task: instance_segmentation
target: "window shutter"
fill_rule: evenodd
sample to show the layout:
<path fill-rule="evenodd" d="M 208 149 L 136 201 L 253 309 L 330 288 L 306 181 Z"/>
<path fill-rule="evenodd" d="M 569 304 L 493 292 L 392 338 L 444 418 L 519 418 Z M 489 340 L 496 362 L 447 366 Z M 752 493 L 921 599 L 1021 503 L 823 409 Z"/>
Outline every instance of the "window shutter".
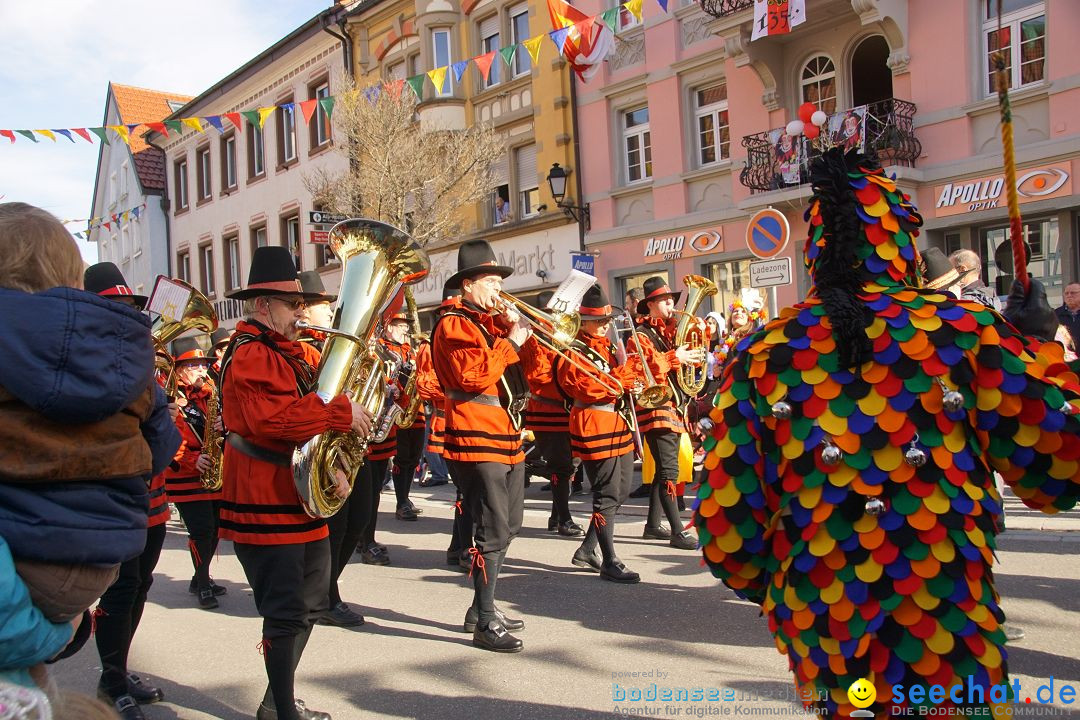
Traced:
<path fill-rule="evenodd" d="M 509 160 L 508 153 L 503 153 L 492 165 L 492 171 L 497 185 L 509 184 Z"/>
<path fill-rule="evenodd" d="M 515 167 L 517 182 L 520 190 L 528 189 L 538 187 L 536 148 L 535 144 L 531 144 L 517 149 L 515 152 Z"/>
<path fill-rule="evenodd" d="M 481 40 L 492 35 L 495 35 L 499 33 L 499 17 L 497 13 L 485 19 L 480 23 L 480 36 Z"/>

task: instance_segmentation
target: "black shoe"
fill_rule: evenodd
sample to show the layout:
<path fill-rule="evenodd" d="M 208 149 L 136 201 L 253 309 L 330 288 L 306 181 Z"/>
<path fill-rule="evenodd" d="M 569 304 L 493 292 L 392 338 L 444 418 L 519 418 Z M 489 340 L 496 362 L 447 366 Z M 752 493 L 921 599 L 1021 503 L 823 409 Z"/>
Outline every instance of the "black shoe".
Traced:
<path fill-rule="evenodd" d="M 219 597 L 227 594 L 228 590 L 224 586 L 217 585 L 211 578 L 210 583 L 210 587 L 212 588 L 214 595 Z M 190 594 L 197 594 L 198 590 L 196 581 L 193 577 L 189 584 L 188 590 Z"/>
<path fill-rule="evenodd" d="M 357 545 L 355 552 L 361 554 L 372 548 L 378 548 L 380 552 L 386 553 L 388 557 L 388 549 L 386 545 L 378 542 L 374 542 L 366 544 L 361 540 Z"/>
<path fill-rule="evenodd" d="M 602 565 L 601 559 L 598 553 L 594 551 L 592 554 L 586 554 L 580 547 L 574 554 L 571 561 L 573 565 L 580 567 L 589 569 L 595 572 L 600 572 Z"/>
<path fill-rule="evenodd" d="M 581 495 L 584 491 L 583 488 L 583 484 L 581 481 L 573 480 L 571 487 L 571 496 Z"/>
<path fill-rule="evenodd" d="M 633 490 L 629 493 L 628 497 L 633 498 L 641 498 L 648 497 L 650 493 L 650 487 L 643 484 Z"/>
<path fill-rule="evenodd" d="M 654 526 L 645 525 L 642 537 L 648 539 L 670 540 L 672 536 L 670 529 L 666 526 L 662 525 Z"/>
<path fill-rule="evenodd" d="M 468 550 L 466 550 L 461 552 L 458 558 L 458 567 L 465 572 L 469 572 L 472 568 L 472 560 L 471 555 Z"/>
<path fill-rule="evenodd" d="M 514 653 L 519 652 L 524 648 L 521 640 L 509 634 L 506 628 L 497 620 L 492 620 L 486 629 L 482 629 L 478 627 L 474 630 L 472 643 L 475 647 L 499 653 Z"/>
<path fill-rule="evenodd" d="M 600 569 L 600 577 L 605 580 L 623 584 L 631 584 L 640 582 L 640 576 L 638 573 L 628 570 L 622 562 L 616 559 L 609 564 L 603 564 Z"/>
<path fill-rule="evenodd" d="M 308 709 L 302 700 L 296 698 L 295 703 L 296 711 L 301 720 L 333 720 L 329 714 L 322 712 Z M 275 708 L 267 706 L 261 702 L 256 714 L 256 720 L 277 720 L 278 715 Z"/>
<path fill-rule="evenodd" d="M 553 517 L 549 517 L 547 527 L 548 531 L 555 531 L 558 527 L 559 523 L 557 517 L 551 516 Z"/>
<path fill-rule="evenodd" d="M 127 682 L 128 694 L 139 704 L 150 704 L 164 700 L 164 693 L 162 689 L 145 683 L 141 678 L 133 673 L 127 673 Z"/>
<path fill-rule="evenodd" d="M 558 524 L 558 534 L 562 536 L 573 537 L 583 536 L 584 530 L 572 520 L 566 522 Z"/>
<path fill-rule="evenodd" d="M 198 597 L 199 606 L 203 609 L 214 609 L 219 607 L 219 603 L 213 591 L 213 589 L 208 587 L 200 591 Z"/>
<path fill-rule="evenodd" d="M 694 536 L 689 531 L 683 531 L 679 533 L 672 535 L 669 541 L 670 546 L 680 549 L 687 550 L 693 550 L 697 549 L 697 542 Z"/>
<path fill-rule="evenodd" d="M 448 483 L 448 481 L 444 479 L 428 479 L 419 483 L 420 486 L 427 488 L 440 486 Z"/>
<path fill-rule="evenodd" d="M 495 613 L 497 622 L 501 623 L 506 630 L 513 631 L 523 630 L 525 627 L 525 622 L 520 619 L 515 619 L 507 617 L 500 609 L 496 608 Z M 475 632 L 478 620 L 478 612 L 475 607 L 471 606 L 467 611 L 463 625 L 463 632 Z"/>
<path fill-rule="evenodd" d="M 677 496 L 677 507 L 680 512 L 685 511 L 686 507 L 685 503 L 684 496 L 680 495 L 681 496 Z"/>
<path fill-rule="evenodd" d="M 354 627 L 363 625 L 366 622 L 363 616 L 351 610 L 347 604 L 343 602 L 339 602 L 332 608 L 324 612 L 316 622 L 321 625 L 328 625 L 340 627 Z"/>
<path fill-rule="evenodd" d="M 455 549 L 448 549 L 446 552 L 446 562 L 447 566 L 457 566 L 459 561 L 460 552 Z"/>
<path fill-rule="evenodd" d="M 381 548 L 377 545 L 372 545 L 362 552 L 361 559 L 363 564 L 367 564 L 381 566 L 390 565 L 390 560 L 388 554 L 385 549 Z"/>
<path fill-rule="evenodd" d="M 418 514 L 415 508 L 408 505 L 397 508 L 395 516 L 398 520 L 409 521 L 414 521 L 418 520 Z"/>
<path fill-rule="evenodd" d="M 541 493 L 542 492 L 551 492 L 552 490 L 552 484 L 549 482 L 540 488 Z"/>
<path fill-rule="evenodd" d="M 123 695 L 113 701 L 112 704 L 116 712 L 122 720 L 146 720 L 142 711 L 131 695 Z"/>

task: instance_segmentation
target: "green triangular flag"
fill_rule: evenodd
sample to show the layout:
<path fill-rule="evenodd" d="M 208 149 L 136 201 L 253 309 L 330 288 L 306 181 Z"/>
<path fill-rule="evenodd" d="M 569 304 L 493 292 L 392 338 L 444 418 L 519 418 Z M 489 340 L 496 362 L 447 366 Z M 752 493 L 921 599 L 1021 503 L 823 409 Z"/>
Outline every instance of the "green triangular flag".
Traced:
<path fill-rule="evenodd" d="M 601 14 L 601 18 L 605 25 L 614 33 L 616 30 L 620 10 L 620 6 L 615 7 L 607 10 Z"/>
<path fill-rule="evenodd" d="M 406 81 L 414 92 L 418 100 L 422 100 L 422 96 L 424 84 L 425 75 L 421 74 L 416 76 L 410 77 Z"/>
<path fill-rule="evenodd" d="M 183 123 L 179 120 L 165 120 L 164 123 L 169 130 L 177 133 L 181 133 L 183 129 Z"/>
<path fill-rule="evenodd" d="M 22 135 L 36 143 L 39 141 L 34 135 L 32 131 L 26 130 L 14 130 L 21 135 Z"/>
<path fill-rule="evenodd" d="M 515 44 L 508 47 L 498 49 L 500 53 L 508 67 L 511 66 L 518 46 Z"/>
<path fill-rule="evenodd" d="M 253 110 L 251 111 L 242 111 L 240 114 L 253 126 L 257 128 L 260 127 L 260 121 L 259 114 L 257 110 Z"/>
<path fill-rule="evenodd" d="M 92 127 L 88 129 L 96 135 L 105 146 L 110 144 L 104 127 Z"/>
<path fill-rule="evenodd" d="M 333 109 L 335 104 L 335 98 L 331 96 L 319 99 L 319 103 L 329 120 L 331 118 Z"/>

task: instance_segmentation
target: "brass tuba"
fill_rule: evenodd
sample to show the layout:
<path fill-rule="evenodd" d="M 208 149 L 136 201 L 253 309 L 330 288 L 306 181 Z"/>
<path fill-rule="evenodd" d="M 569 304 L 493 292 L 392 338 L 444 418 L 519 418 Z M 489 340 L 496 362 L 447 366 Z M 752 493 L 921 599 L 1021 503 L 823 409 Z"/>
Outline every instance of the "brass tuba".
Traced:
<path fill-rule="evenodd" d="M 404 291 L 405 301 L 410 318 L 410 337 L 413 354 L 413 368 L 402 393 L 408 402 L 404 410 L 396 419 L 397 426 L 403 429 L 411 427 L 415 423 L 422 401 L 417 387 L 419 370 L 417 363 L 419 352 L 420 329 L 416 312 L 416 307 L 411 288 L 406 287 Z"/>
<path fill-rule="evenodd" d="M 187 283 L 176 279 L 159 276 L 158 283 L 164 282 L 189 291 L 187 302 L 182 310 L 170 305 L 153 319 L 151 329 L 156 354 L 155 361 L 155 369 L 166 378 L 164 385 L 166 393 L 170 398 L 175 398 L 177 390 L 177 380 L 174 363 L 168 349 L 168 344 L 174 339 L 191 330 L 197 330 L 209 334 L 218 328 L 218 319 L 212 304 L 203 294 Z"/>
<path fill-rule="evenodd" d="M 318 372 L 316 392 L 326 401 L 351 390 L 354 402 L 364 406 L 373 418 L 372 433 L 365 438 L 350 432 L 329 431 L 316 436 L 292 453 L 292 475 L 304 510 L 312 517 L 326 518 L 337 512 L 344 501 L 334 494 L 336 470 L 342 470 L 352 483 L 370 442 L 375 441 L 387 403 L 394 404 L 389 396 L 385 361 L 376 351 L 376 340 L 382 314 L 402 285 L 415 283 L 427 276 L 429 264 L 426 254 L 408 235 L 391 225 L 368 219 L 350 219 L 334 226 L 329 233 L 328 246 L 342 263 L 342 279 L 339 295 L 340 301 L 333 328 L 315 328 L 328 333 Z"/>
<path fill-rule="evenodd" d="M 684 276 L 683 281 L 688 291 L 686 302 L 683 311 L 676 311 L 680 316 L 676 329 L 674 342 L 675 348 L 687 344 L 690 350 L 702 349 L 707 356 L 709 350 L 707 334 L 700 329 L 697 311 L 704 299 L 717 294 L 718 290 L 715 283 L 705 277 L 693 274 Z M 680 388 L 691 397 L 697 396 L 704 388 L 707 378 L 708 363 L 697 365 L 684 364 L 678 369 L 677 380 Z"/>

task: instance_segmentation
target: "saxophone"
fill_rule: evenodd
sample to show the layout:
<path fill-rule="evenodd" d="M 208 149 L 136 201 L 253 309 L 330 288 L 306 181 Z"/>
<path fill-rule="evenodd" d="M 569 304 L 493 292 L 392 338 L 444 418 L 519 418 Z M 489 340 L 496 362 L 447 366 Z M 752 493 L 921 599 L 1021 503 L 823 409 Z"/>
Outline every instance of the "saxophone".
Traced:
<path fill-rule="evenodd" d="M 220 406 L 216 387 L 212 388 L 207 401 L 207 409 L 205 415 L 205 423 L 202 441 L 202 452 L 211 458 L 212 464 L 210 468 L 201 474 L 201 482 L 204 488 L 211 491 L 219 491 L 222 486 L 222 458 L 223 438 L 216 428 L 217 423 L 220 413 Z"/>
<path fill-rule="evenodd" d="M 416 314 L 416 307 L 411 288 L 406 286 L 404 290 L 405 300 L 409 310 L 410 318 L 410 337 L 412 341 L 413 359 L 412 371 L 403 389 L 404 397 L 409 400 L 403 412 L 396 420 L 397 426 L 403 429 L 411 427 L 415 422 L 422 402 L 417 387 L 417 381 L 419 370 L 417 363 L 419 346 L 419 326 Z"/>

